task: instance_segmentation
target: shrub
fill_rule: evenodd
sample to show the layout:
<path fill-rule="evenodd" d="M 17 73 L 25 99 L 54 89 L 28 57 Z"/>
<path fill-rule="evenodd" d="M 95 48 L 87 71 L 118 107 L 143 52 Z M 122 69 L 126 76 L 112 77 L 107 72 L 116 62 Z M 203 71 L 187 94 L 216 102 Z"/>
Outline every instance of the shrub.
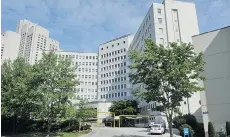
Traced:
<path fill-rule="evenodd" d="M 195 132 L 195 136 L 198 137 L 205 137 L 204 124 L 202 123 L 197 123 L 197 125 L 195 129 L 194 128 Z"/>
<path fill-rule="evenodd" d="M 177 129 L 182 125 L 186 123 L 186 122 L 184 118 L 185 117 L 179 116 L 177 116 L 173 118 L 173 123 L 176 129 L 177 127 Z"/>
<path fill-rule="evenodd" d="M 184 120 L 185 118 L 186 124 L 190 125 L 193 129 L 195 129 L 197 125 L 197 121 L 195 116 L 190 114 L 185 114 L 187 115 L 183 115 Z"/>
<path fill-rule="evenodd" d="M 226 123 L 226 132 L 227 136 L 230 136 L 230 122 L 228 120 Z"/>
<path fill-rule="evenodd" d="M 213 126 L 212 122 L 209 122 L 208 125 L 208 133 L 209 137 L 215 137 L 216 134 Z"/>
<path fill-rule="evenodd" d="M 184 135 L 184 128 L 188 128 L 189 130 L 189 135 L 190 137 L 194 137 L 194 132 L 191 126 L 187 124 L 182 124 L 184 125 L 181 125 L 179 129 L 181 137 L 182 136 Z"/>

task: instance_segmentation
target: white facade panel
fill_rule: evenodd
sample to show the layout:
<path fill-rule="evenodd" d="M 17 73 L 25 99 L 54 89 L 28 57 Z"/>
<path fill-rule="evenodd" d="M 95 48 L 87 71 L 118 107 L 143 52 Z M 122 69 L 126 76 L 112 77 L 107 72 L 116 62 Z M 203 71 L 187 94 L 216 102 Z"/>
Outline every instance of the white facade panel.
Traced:
<path fill-rule="evenodd" d="M 20 35 L 18 33 L 10 31 L 5 31 L 7 32 L 2 33 L 1 38 L 1 61 L 3 62 L 5 60 L 15 60 L 17 58 L 19 50 L 20 39 Z"/>
<path fill-rule="evenodd" d="M 130 44 L 134 36 L 130 35 L 126 35 L 119 38 L 112 40 L 100 45 L 99 47 L 98 74 L 98 99 L 115 100 L 128 99 L 133 96 L 131 95 L 132 87 L 129 81 L 129 76 L 128 78 L 129 70 L 129 61 L 127 53 Z"/>
<path fill-rule="evenodd" d="M 200 93 L 201 99 L 204 127 L 207 135 L 208 129 L 208 122 L 212 122 L 217 132 L 224 127 L 225 123 L 230 120 L 230 76 L 230 45 L 229 47 L 230 39 L 230 27 L 226 27 L 221 29 L 202 34 L 193 37 L 193 43 L 195 47 L 195 50 L 197 53 L 202 52 L 204 53 L 204 59 L 206 63 L 204 69 L 205 70 L 203 74 L 207 79 L 204 83 L 205 91 Z"/>

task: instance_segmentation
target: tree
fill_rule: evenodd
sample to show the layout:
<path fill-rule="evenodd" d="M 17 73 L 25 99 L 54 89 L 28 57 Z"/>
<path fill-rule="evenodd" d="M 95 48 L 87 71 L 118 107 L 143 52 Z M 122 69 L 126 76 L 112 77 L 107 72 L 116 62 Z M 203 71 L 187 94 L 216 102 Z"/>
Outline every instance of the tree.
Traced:
<path fill-rule="evenodd" d="M 209 121 L 208 126 L 208 133 L 209 137 L 215 137 L 215 134 L 216 136 L 215 130 L 211 121 L 210 123 Z"/>
<path fill-rule="evenodd" d="M 50 133 L 51 127 L 52 122 L 54 122 L 65 117 L 67 108 L 71 103 L 70 98 L 74 96 L 75 91 L 75 87 L 78 83 L 76 79 L 75 78 L 75 70 L 71 65 L 71 60 L 67 59 L 59 58 L 55 54 L 54 52 L 51 52 L 47 54 L 43 52 L 43 57 L 38 63 L 34 65 L 34 70 L 36 73 L 36 75 L 34 79 L 38 83 L 39 83 L 38 91 L 43 95 L 41 98 L 40 106 L 41 106 L 38 114 L 36 115 L 43 119 L 47 119 L 48 123 L 48 127 L 47 128 L 48 134 Z"/>
<path fill-rule="evenodd" d="M 121 101 L 117 101 L 113 102 L 112 106 L 109 109 L 110 112 L 114 112 L 116 116 L 117 115 L 136 115 L 137 113 L 137 109 L 138 105 L 137 101 L 133 100 L 119 100 Z"/>
<path fill-rule="evenodd" d="M 142 85 L 135 89 L 134 90 L 134 95 L 138 96 L 147 102 L 155 101 L 160 104 L 157 109 L 165 113 L 167 120 L 169 124 L 170 136 L 173 137 L 172 128 L 172 119 L 175 109 L 179 106 L 181 101 L 185 98 L 191 97 L 193 93 L 198 91 L 202 91 L 204 89 L 199 85 L 199 81 L 205 79 L 201 75 L 204 69 L 203 68 L 204 62 L 202 53 L 195 54 L 193 45 L 182 43 L 180 46 L 176 43 L 170 43 L 166 48 L 162 45 L 158 46 L 154 42 L 150 40 L 145 40 L 145 49 L 143 54 L 137 51 L 131 51 L 129 55 L 132 62 L 130 69 L 133 71 L 130 75 L 130 81 L 135 85 Z M 141 88 L 144 87 L 144 90 Z"/>
<path fill-rule="evenodd" d="M 86 100 L 80 100 L 80 101 L 77 105 L 76 119 L 77 118 L 79 122 L 79 130 L 80 132 L 81 122 L 83 122 L 83 128 L 84 126 L 84 122 L 88 121 L 90 117 L 91 118 L 96 117 L 97 113 L 95 109 L 91 106 L 90 106 Z M 84 128 L 83 129 L 84 131 Z"/>
<path fill-rule="evenodd" d="M 37 103 L 40 97 L 38 92 L 36 92 L 36 84 L 32 82 L 32 81 L 34 74 L 31 65 L 27 64 L 23 58 L 17 58 L 17 59 L 12 62 L 13 61 L 5 61 L 1 66 L 1 91 L 2 97 L 1 95 L 2 101 L 2 116 L 9 117 L 13 117 L 14 121 L 13 128 L 13 132 L 15 132 L 17 120 L 18 118 L 25 119 L 29 119 L 31 115 L 31 113 L 35 111 L 39 108 L 39 104 Z"/>
<path fill-rule="evenodd" d="M 227 136 L 230 136 L 230 122 L 228 120 L 226 123 L 226 132 Z"/>
<path fill-rule="evenodd" d="M 187 123 L 186 122 L 186 121 L 183 116 L 177 116 L 173 118 L 173 123 L 178 130 L 180 126 Z"/>

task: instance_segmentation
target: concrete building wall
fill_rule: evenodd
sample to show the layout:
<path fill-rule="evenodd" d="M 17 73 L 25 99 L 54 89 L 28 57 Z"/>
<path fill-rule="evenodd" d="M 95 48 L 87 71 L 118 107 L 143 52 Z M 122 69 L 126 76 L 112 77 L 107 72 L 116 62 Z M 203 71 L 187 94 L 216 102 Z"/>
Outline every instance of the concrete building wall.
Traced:
<path fill-rule="evenodd" d="M 220 131 L 221 127 L 225 125 L 226 121 L 230 121 L 230 60 L 230 44 L 229 46 L 230 40 L 230 27 L 220 29 L 199 35 L 193 36 L 193 43 L 195 47 L 195 50 L 197 53 L 202 52 L 204 53 L 204 59 L 206 63 L 204 67 L 204 71 L 203 75 L 208 79 L 204 83 L 205 91 L 201 93 L 201 101 L 203 117 L 205 132 L 209 131 L 208 130 L 208 121 L 213 122 L 216 131 Z"/>
<path fill-rule="evenodd" d="M 18 56 L 20 41 L 20 35 L 18 33 L 11 31 L 7 31 L 3 33 L 2 32 L 1 39 L 1 61 L 3 62 L 5 60 L 15 60 Z"/>
<path fill-rule="evenodd" d="M 99 57 L 98 64 L 99 62 L 98 69 L 98 99 L 115 100 L 128 99 L 132 97 L 131 90 L 132 92 L 132 87 L 129 81 L 129 76 L 128 78 L 129 70 L 129 61 L 127 53 L 128 51 L 129 46 L 134 36 L 130 35 L 126 35 L 115 39 L 111 40 L 99 46 Z"/>
<path fill-rule="evenodd" d="M 49 37 L 49 31 L 46 29 L 42 27 L 37 24 L 31 22 L 27 20 L 20 20 L 19 24 L 17 24 L 17 34 L 18 32 L 21 36 L 19 51 L 19 56 L 24 57 L 27 63 L 33 64 L 37 62 L 38 54 L 39 51 L 51 50 L 54 51 L 59 51 L 59 42 L 50 38 Z"/>

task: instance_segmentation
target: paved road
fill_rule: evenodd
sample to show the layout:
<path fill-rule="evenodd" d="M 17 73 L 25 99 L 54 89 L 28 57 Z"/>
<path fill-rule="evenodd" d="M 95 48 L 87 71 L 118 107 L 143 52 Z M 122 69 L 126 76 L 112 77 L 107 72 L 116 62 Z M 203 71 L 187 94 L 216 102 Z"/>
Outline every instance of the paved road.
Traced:
<path fill-rule="evenodd" d="M 105 127 L 101 128 L 93 128 L 92 132 L 87 135 L 83 136 L 86 137 L 169 137 L 169 134 L 165 133 L 167 134 L 161 135 L 150 135 L 146 128 L 112 128 Z"/>

